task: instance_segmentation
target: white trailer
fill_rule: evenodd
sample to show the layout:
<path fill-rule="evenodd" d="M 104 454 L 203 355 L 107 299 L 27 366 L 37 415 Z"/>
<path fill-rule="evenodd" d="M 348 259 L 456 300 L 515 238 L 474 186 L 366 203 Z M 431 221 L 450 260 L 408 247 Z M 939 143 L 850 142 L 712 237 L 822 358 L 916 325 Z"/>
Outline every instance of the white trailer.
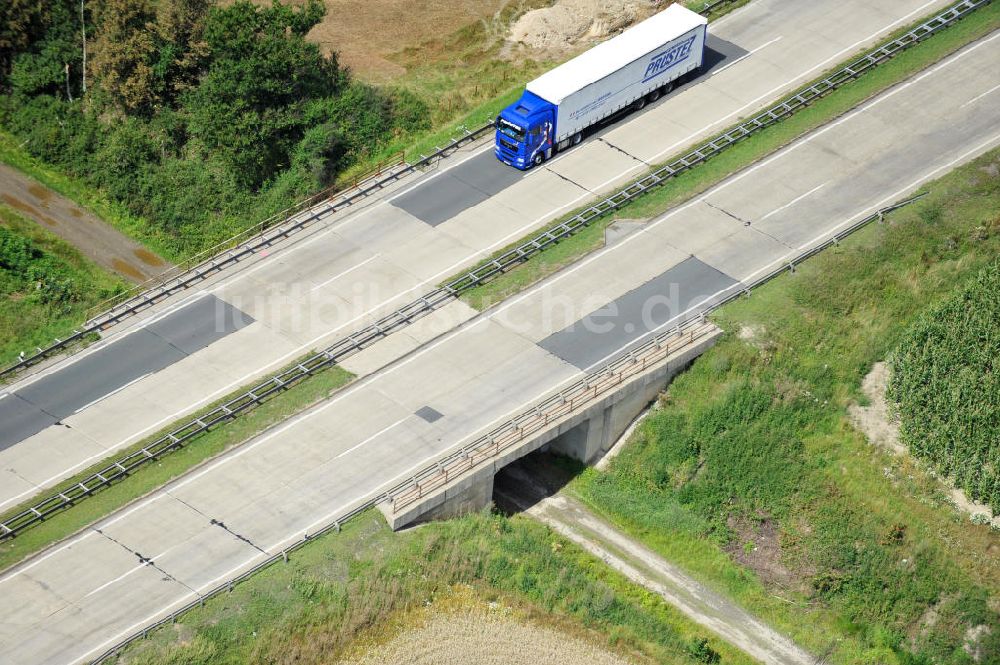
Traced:
<path fill-rule="evenodd" d="M 590 126 L 630 106 L 640 106 L 672 88 L 674 81 L 702 66 L 707 27 L 707 19 L 679 5 L 674 4 L 626 31 L 544 74 L 528 84 L 521 98 L 503 111 L 497 119 L 496 154 L 503 161 L 522 169 L 540 163 L 555 151 L 580 140 L 581 133 Z"/>

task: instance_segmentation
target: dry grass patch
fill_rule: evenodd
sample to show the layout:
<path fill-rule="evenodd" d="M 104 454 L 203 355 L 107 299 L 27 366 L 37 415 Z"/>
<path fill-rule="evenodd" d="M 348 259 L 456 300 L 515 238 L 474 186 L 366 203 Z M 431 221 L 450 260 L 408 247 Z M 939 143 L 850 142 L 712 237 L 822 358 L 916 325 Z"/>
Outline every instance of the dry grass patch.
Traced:
<path fill-rule="evenodd" d="M 402 50 L 421 46 L 430 41 L 440 40 L 469 25 L 492 23 L 510 0 L 359 0 L 325 0 L 327 13 L 323 21 L 311 30 L 306 38 L 320 45 L 325 53 L 337 52 L 341 63 L 349 67 L 361 78 L 375 83 L 398 78 L 406 73 L 406 68 L 390 56 Z M 305 0 L 292 0 L 291 4 L 305 4 Z M 266 4 L 271 0 L 254 0 Z"/>
<path fill-rule="evenodd" d="M 403 615 L 393 622 L 397 629 L 394 635 L 386 640 L 373 640 L 355 645 L 343 659 L 337 661 L 339 665 L 464 665 L 471 662 L 483 665 L 562 665 L 566 663 L 586 663 L 590 665 L 628 665 L 635 662 L 596 644 L 595 636 L 585 637 L 563 629 L 540 625 L 523 611 L 495 601 L 488 602 L 476 597 L 470 587 L 457 587 L 454 594 Z"/>

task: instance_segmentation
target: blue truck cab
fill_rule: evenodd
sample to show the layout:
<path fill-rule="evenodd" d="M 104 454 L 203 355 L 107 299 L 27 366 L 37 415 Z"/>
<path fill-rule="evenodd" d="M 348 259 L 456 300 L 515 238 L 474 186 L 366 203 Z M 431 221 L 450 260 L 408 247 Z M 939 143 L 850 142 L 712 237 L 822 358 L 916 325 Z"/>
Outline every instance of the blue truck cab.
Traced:
<path fill-rule="evenodd" d="M 525 90 L 520 99 L 503 110 L 497 117 L 495 123 L 496 132 L 495 153 L 498 159 L 511 166 L 523 170 L 539 164 L 552 154 L 556 117 L 556 106 L 529 91 Z"/>

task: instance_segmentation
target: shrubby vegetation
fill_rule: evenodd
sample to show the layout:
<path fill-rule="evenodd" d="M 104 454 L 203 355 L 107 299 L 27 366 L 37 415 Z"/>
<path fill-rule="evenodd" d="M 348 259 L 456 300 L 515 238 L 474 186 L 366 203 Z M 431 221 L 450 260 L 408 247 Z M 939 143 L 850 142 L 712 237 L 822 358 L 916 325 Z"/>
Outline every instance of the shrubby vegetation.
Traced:
<path fill-rule="evenodd" d="M 85 259 L 73 248 L 33 222 L 22 217 L 8 207 L 0 205 L 0 330 L 4 333 L 0 339 L 0 362 L 6 363 L 15 358 L 20 351 L 31 352 L 34 346 L 49 343 L 57 332 L 78 324 L 83 312 L 123 287 L 122 281 L 109 275 Z"/>
<path fill-rule="evenodd" d="M 989 504 L 994 513 L 1000 513 L 1000 263 L 993 263 L 949 298 L 926 313 L 911 327 L 894 354 L 889 396 L 899 410 L 901 439 L 913 454 L 929 462 L 942 474 L 949 477 L 974 500 Z"/>
<path fill-rule="evenodd" d="M 155 245 L 176 257 L 205 247 L 290 204 L 294 200 L 334 182 L 339 173 L 396 138 L 427 126 L 426 106 L 410 92 L 377 88 L 352 80 L 349 72 L 303 37 L 323 17 L 325 8 L 316 0 L 295 8 L 277 3 L 263 8 L 243 0 L 222 7 L 209 0 L 87 0 L 84 5 L 87 39 L 87 67 L 84 71 L 80 4 L 74 0 L 19 0 L 0 8 L 0 125 L 18 137 L 33 155 L 106 192 L 149 223 L 148 233 Z"/>

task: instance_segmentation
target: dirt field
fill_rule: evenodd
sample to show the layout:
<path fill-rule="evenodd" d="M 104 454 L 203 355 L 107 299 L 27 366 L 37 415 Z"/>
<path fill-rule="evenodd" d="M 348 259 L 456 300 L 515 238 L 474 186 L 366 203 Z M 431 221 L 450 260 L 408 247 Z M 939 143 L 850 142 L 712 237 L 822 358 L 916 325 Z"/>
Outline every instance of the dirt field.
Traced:
<path fill-rule="evenodd" d="M 517 0 L 331 0 L 325 0 L 327 14 L 322 23 L 315 27 L 308 36 L 310 40 L 320 44 L 325 52 L 337 51 L 341 63 L 347 65 L 361 78 L 374 82 L 390 80 L 404 74 L 406 69 L 386 57 L 405 49 L 418 47 L 428 41 L 441 39 L 462 28 L 480 21 L 492 22 L 504 6 Z M 302 0 L 297 0 L 291 4 L 299 4 Z M 262 3 L 269 0 L 254 0 Z"/>
<path fill-rule="evenodd" d="M 423 612 L 416 626 L 404 631 L 386 643 L 365 649 L 365 653 L 350 659 L 339 661 L 339 665 L 465 665 L 472 663 L 483 665 L 563 665 L 567 663 L 585 663 L 589 665 L 629 665 L 630 661 L 576 637 L 552 629 L 534 625 L 514 616 L 511 611 L 494 603 L 488 605 L 480 600 L 477 605 L 468 600 L 459 608 L 436 612 Z"/>
<path fill-rule="evenodd" d="M 160 273 L 170 267 L 168 263 L 87 211 L 12 168 L 0 163 L 0 201 L 35 221 L 71 244 L 99 265 L 134 282 L 142 282 Z"/>
<path fill-rule="evenodd" d="M 407 70 L 396 55 L 405 50 L 424 50 L 432 57 L 440 55 L 440 43 L 459 30 L 481 22 L 486 28 L 481 46 L 484 51 L 506 40 L 503 56 L 557 57 L 588 43 L 599 41 L 644 18 L 666 4 L 663 0 L 554 0 L 549 7 L 536 0 L 457 0 L 450 2 L 439 0 L 325 0 L 328 12 L 323 22 L 310 32 L 309 39 L 321 45 L 326 52 L 337 51 L 341 62 L 351 68 L 361 78 L 374 82 L 385 82 L 404 75 Z M 517 18 L 510 26 L 501 21 L 501 10 L 509 6 Z"/>

